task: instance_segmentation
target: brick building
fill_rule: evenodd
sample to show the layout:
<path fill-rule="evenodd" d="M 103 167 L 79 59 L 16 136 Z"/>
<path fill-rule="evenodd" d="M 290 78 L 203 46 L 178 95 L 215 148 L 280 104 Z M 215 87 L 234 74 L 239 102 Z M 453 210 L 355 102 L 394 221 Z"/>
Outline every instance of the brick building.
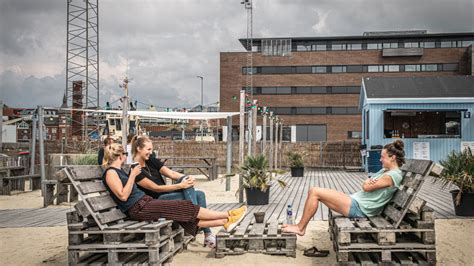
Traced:
<path fill-rule="evenodd" d="M 472 75 L 472 44 L 474 44 L 474 32 L 457 33 L 430 34 L 425 31 L 409 31 L 405 32 L 368 32 L 360 36 L 316 37 L 294 38 L 253 38 L 253 69 L 247 69 L 247 52 L 220 52 L 220 107 L 222 112 L 239 112 L 239 90 L 246 88 L 246 74 L 253 74 L 253 97 L 259 101 L 259 105 L 267 107 L 282 118 L 286 126 L 283 133 L 285 141 L 326 141 L 354 139 L 360 138 L 361 126 L 361 116 L 358 108 L 360 88 L 362 78 L 384 76 L 399 77 Z M 234 127 L 238 129 L 238 120 L 234 119 Z M 246 48 L 246 39 L 239 40 Z"/>

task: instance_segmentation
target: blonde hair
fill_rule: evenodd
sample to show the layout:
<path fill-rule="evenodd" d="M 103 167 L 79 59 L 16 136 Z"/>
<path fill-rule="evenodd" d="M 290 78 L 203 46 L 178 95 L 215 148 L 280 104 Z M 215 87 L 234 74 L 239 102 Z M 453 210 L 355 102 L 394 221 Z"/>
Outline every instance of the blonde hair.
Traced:
<path fill-rule="evenodd" d="M 118 143 L 112 143 L 112 144 L 105 148 L 104 151 L 104 157 L 102 166 L 104 167 L 108 167 L 109 166 L 115 161 L 124 153 L 124 149 L 122 145 Z"/>
<path fill-rule="evenodd" d="M 131 146 L 132 158 L 134 158 L 137 152 L 137 149 L 140 148 L 144 148 L 144 147 L 147 142 L 151 142 L 151 140 L 146 136 L 140 136 L 136 135 L 132 138 L 131 142 Z"/>

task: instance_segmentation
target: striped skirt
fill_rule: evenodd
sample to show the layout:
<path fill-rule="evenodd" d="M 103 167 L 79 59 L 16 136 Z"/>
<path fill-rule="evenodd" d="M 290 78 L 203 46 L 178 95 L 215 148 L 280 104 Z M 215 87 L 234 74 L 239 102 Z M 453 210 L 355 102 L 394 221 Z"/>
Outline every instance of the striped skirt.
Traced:
<path fill-rule="evenodd" d="M 186 233 L 195 236 L 199 228 L 198 225 L 199 220 L 197 216 L 200 209 L 199 205 L 193 205 L 191 201 L 183 200 L 162 200 L 154 199 L 149 196 L 144 196 L 128 210 L 129 217 L 135 220 L 142 221 L 155 221 L 160 218 L 164 218 L 168 220 L 172 220 L 182 226 L 185 232 Z"/>

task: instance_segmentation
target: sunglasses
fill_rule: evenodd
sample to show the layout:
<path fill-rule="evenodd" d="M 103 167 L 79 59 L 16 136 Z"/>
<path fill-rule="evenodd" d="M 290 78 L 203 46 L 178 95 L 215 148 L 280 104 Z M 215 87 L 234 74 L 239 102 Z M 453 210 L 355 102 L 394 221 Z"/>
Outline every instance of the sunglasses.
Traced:
<path fill-rule="evenodd" d="M 128 156 L 128 152 L 123 152 L 122 155 Z"/>

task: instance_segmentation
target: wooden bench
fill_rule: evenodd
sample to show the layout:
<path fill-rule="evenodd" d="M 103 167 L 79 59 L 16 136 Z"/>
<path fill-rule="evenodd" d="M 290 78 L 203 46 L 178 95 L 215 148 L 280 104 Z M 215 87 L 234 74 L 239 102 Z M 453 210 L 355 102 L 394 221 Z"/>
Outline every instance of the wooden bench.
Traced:
<path fill-rule="evenodd" d="M 192 168 L 196 169 L 208 178 L 209 181 L 217 179 L 218 175 L 218 169 L 216 165 L 198 164 L 178 164 L 176 165 L 165 165 L 169 168 L 176 171 L 178 169 L 192 169 Z"/>
<path fill-rule="evenodd" d="M 23 191 L 41 189 L 41 177 L 39 174 L 35 175 L 27 175 L 25 166 L 8 166 L 4 167 L 0 167 L 0 195 L 11 195 L 11 192 L 15 190 L 19 191 Z M 29 188 L 26 188 L 25 185 L 26 180 L 29 180 Z"/>
<path fill-rule="evenodd" d="M 101 178 L 103 170 L 98 166 L 70 166 L 61 170 L 58 175 L 66 175 L 78 193 L 80 201 L 75 206 L 75 211 L 67 213 L 69 243 L 68 248 L 68 259 L 70 265 L 87 264 L 111 264 L 115 265 L 138 264 L 160 265 L 170 262 L 175 254 L 185 248 L 189 239 L 184 236 L 184 230 L 178 225 L 173 225 L 171 220 L 166 220 L 155 222 L 141 222 L 128 219 L 126 215 L 118 209 L 116 204 L 104 186 Z"/>
<path fill-rule="evenodd" d="M 426 202 L 417 196 L 426 176 L 433 175 L 440 175 L 442 167 L 426 160 L 407 160 L 406 164 L 401 168 L 403 175 L 402 185 L 385 207 L 381 215 L 373 217 L 349 219 L 333 211 L 329 211 L 329 231 L 337 257 L 338 263 L 342 265 L 375 265 L 379 264 L 386 265 L 418 265 L 423 264 L 434 265 L 436 261 L 435 234 L 433 210 L 425 206 Z"/>

